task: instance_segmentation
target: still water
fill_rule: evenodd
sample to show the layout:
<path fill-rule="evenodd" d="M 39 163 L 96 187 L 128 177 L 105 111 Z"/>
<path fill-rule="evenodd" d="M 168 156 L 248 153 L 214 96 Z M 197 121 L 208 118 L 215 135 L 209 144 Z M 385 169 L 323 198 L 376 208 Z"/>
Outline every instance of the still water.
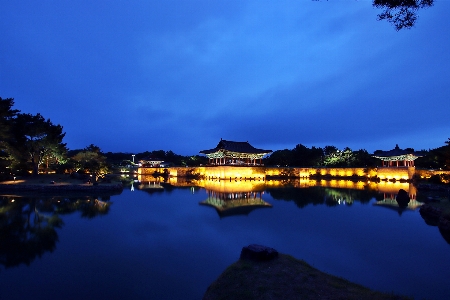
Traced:
<path fill-rule="evenodd" d="M 304 260 L 318 269 L 350 280 L 378 290 L 412 296 L 417 299 L 450 299 L 450 246 L 441 235 L 437 227 L 427 225 L 418 212 L 421 198 L 413 186 L 400 183 L 368 186 L 361 183 L 322 184 L 311 182 L 222 182 L 163 184 L 156 182 L 135 183 L 118 195 L 78 195 L 26 197 L 0 196 L 0 299 L 200 299 L 211 282 L 217 278 L 226 267 L 238 259 L 242 247 L 252 243 L 262 244 Z M 401 187 L 410 193 L 411 200 L 407 207 L 395 203 L 395 194 Z"/>

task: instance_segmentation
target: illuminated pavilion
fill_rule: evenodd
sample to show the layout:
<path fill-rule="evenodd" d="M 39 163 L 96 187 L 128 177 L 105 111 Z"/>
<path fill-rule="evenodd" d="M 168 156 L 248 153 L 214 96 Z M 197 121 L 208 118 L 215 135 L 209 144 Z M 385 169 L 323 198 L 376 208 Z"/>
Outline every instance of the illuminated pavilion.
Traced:
<path fill-rule="evenodd" d="M 147 157 L 139 161 L 140 164 L 145 167 L 159 167 L 164 161 L 164 160 L 157 158 L 151 157 Z"/>
<path fill-rule="evenodd" d="M 258 165 L 262 165 L 262 158 L 267 154 L 271 153 L 273 150 L 264 150 L 255 148 L 247 142 L 241 142 L 229 141 L 221 139 L 217 146 L 213 149 L 200 151 L 200 153 L 205 154 L 209 160 L 209 164 L 216 165 Z"/>
<path fill-rule="evenodd" d="M 416 152 L 412 149 L 400 149 L 398 145 L 393 149 L 388 151 L 376 151 L 373 156 L 373 157 L 381 159 L 382 163 L 382 167 L 414 167 L 414 160 L 424 155 L 420 152 Z"/>

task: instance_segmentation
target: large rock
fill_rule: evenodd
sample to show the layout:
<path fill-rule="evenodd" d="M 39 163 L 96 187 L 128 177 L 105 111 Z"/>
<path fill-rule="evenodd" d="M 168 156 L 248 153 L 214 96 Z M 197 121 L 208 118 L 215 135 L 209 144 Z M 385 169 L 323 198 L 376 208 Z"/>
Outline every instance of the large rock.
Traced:
<path fill-rule="evenodd" d="M 421 206 L 419 210 L 420 214 L 427 224 L 432 226 L 436 226 L 439 224 L 439 220 L 441 216 L 443 211 L 441 209 L 429 204 L 425 204 Z"/>
<path fill-rule="evenodd" d="M 278 257 L 278 251 L 272 248 L 266 246 L 254 244 L 250 245 L 242 248 L 241 254 L 240 255 L 240 259 L 248 259 L 256 261 L 266 261 L 271 260 L 277 257 Z"/>
<path fill-rule="evenodd" d="M 450 234 L 450 219 L 449 221 L 448 216 L 441 216 L 439 219 L 438 227 L 440 230 Z"/>

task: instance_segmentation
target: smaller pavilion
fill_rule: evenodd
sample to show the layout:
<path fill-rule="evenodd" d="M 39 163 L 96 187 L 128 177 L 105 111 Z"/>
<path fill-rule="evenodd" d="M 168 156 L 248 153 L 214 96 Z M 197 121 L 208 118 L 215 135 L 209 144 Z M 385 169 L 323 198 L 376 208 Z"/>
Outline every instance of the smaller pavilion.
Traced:
<path fill-rule="evenodd" d="M 400 149 L 397 143 L 395 148 L 391 150 L 387 151 L 383 151 L 379 150 L 374 153 L 373 157 L 381 159 L 382 163 L 382 167 L 414 167 L 414 160 L 424 155 L 420 152 L 417 152 L 410 148 L 404 149 Z"/>
<path fill-rule="evenodd" d="M 221 139 L 217 146 L 213 149 L 200 151 L 200 153 L 205 154 L 209 160 L 209 164 L 216 165 L 262 165 L 262 158 L 267 154 L 271 153 L 273 150 L 268 150 L 258 149 L 254 147 L 247 142 L 241 142 L 229 141 Z"/>
<path fill-rule="evenodd" d="M 159 166 L 165 161 L 159 158 L 151 157 L 147 157 L 139 161 L 142 167 L 161 167 Z"/>

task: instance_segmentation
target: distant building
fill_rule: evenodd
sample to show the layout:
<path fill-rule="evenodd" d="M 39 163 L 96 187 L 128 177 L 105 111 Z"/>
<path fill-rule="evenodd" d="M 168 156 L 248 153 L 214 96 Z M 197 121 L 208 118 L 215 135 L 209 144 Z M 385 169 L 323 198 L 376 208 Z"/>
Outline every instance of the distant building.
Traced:
<path fill-rule="evenodd" d="M 382 161 L 382 167 L 414 167 L 414 160 L 418 158 L 423 156 L 423 152 L 417 152 L 410 148 L 404 149 L 400 149 L 398 145 L 394 149 L 387 151 L 383 151 L 379 150 L 374 152 L 373 157 L 378 158 Z"/>
<path fill-rule="evenodd" d="M 159 167 L 163 168 L 172 167 L 173 165 L 173 163 L 169 162 L 164 162 L 160 163 Z"/>
<path fill-rule="evenodd" d="M 209 160 L 209 164 L 214 165 L 262 165 L 262 158 L 267 154 L 271 153 L 273 150 L 268 150 L 258 149 L 254 147 L 247 142 L 241 142 L 229 141 L 221 139 L 217 146 L 213 149 L 200 151 L 200 153 L 205 154 Z"/>
<path fill-rule="evenodd" d="M 158 158 L 146 157 L 148 158 L 141 159 L 139 162 L 142 167 L 160 167 L 164 162 L 164 160 Z"/>

